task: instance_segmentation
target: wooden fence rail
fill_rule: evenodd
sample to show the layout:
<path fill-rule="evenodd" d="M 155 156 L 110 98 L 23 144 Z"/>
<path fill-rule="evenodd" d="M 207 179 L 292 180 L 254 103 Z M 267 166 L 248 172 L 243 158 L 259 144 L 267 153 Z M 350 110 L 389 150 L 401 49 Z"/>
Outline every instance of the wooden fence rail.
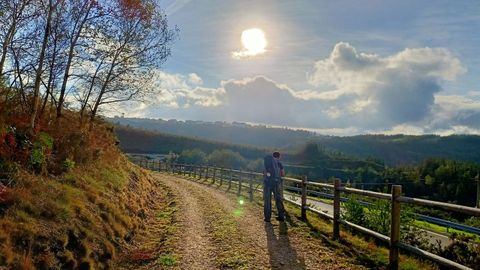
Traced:
<path fill-rule="evenodd" d="M 322 217 L 333 221 L 333 238 L 338 240 L 340 237 L 340 224 L 385 242 L 389 247 L 389 269 L 398 270 L 399 260 L 399 249 L 407 251 L 421 257 L 426 258 L 444 266 L 455 269 L 472 269 L 455 262 L 402 242 L 400 240 L 400 216 L 402 203 L 441 208 L 448 211 L 457 212 L 467 214 L 474 216 L 480 216 L 480 209 L 476 208 L 440 202 L 409 197 L 401 196 L 402 188 L 400 185 L 392 185 L 390 194 L 352 188 L 341 186 L 341 179 L 335 179 L 333 184 L 322 183 L 307 181 L 306 175 L 300 179 L 285 177 L 282 180 L 291 182 L 299 186 L 301 191 L 301 203 L 285 198 L 283 199 L 301 208 L 301 219 L 307 219 L 306 211 L 310 211 Z M 148 161 L 144 159 L 132 159 L 132 161 L 141 166 L 149 169 L 168 172 L 200 179 L 204 178 L 204 182 L 211 178 L 214 184 L 218 179 L 220 187 L 226 181 L 228 181 L 228 189 L 231 190 L 233 182 L 238 186 L 237 194 L 241 195 L 245 182 L 250 201 L 253 201 L 253 193 L 260 190 L 254 187 L 255 183 L 262 185 L 263 173 L 236 170 L 229 168 L 222 168 L 207 166 L 203 166 L 188 164 L 179 164 L 160 162 L 155 166 L 153 161 Z M 341 192 L 380 199 L 389 200 L 391 204 L 391 228 L 389 236 L 384 235 L 348 221 L 341 219 L 340 212 Z M 330 215 L 308 206 L 307 203 L 308 186 L 324 188 L 332 190 L 334 195 L 334 214 Z"/>

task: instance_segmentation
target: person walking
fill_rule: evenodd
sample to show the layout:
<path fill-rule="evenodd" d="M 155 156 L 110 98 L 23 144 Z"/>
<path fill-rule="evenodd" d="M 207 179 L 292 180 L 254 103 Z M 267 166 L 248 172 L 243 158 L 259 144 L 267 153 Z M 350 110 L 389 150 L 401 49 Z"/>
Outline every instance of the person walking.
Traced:
<path fill-rule="evenodd" d="M 264 159 L 264 164 L 265 168 L 264 173 L 264 184 L 263 188 L 264 208 L 264 222 L 270 222 L 272 209 L 272 193 L 273 193 L 278 214 L 276 219 L 280 221 L 284 221 L 285 217 L 285 212 L 283 202 L 283 193 L 281 183 L 282 182 L 281 177 L 285 174 L 284 172 L 283 165 L 279 162 L 280 156 L 280 152 L 275 152 L 271 155 L 267 155 Z"/>
<path fill-rule="evenodd" d="M 276 160 L 277 161 L 280 172 L 279 185 L 279 189 L 282 200 L 282 203 L 284 198 L 283 193 L 283 178 L 285 175 L 285 171 L 283 166 L 281 162 L 280 161 L 281 156 L 280 152 L 277 151 L 272 154 L 272 155 Z"/>

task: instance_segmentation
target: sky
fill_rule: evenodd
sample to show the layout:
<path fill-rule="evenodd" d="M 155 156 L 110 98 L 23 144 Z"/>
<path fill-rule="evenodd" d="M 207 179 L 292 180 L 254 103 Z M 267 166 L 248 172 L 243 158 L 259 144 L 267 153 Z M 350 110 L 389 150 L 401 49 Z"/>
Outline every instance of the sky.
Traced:
<path fill-rule="evenodd" d="M 179 28 L 178 38 L 172 46 L 172 54 L 162 68 L 155 71 L 153 87 L 158 91 L 144 101 L 121 105 L 113 110 L 115 114 L 123 113 L 127 116 L 169 119 L 240 122 L 245 122 L 314 130 L 322 134 L 349 135 L 378 133 L 389 134 L 480 134 L 480 1 L 403 0 L 399 1 L 378 0 L 318 1 L 180 0 L 159 0 L 164 9 L 170 24 Z M 242 32 L 253 28 L 260 29 L 264 36 L 247 36 L 247 44 L 242 44 Z M 249 47 L 261 46 L 256 51 Z"/>

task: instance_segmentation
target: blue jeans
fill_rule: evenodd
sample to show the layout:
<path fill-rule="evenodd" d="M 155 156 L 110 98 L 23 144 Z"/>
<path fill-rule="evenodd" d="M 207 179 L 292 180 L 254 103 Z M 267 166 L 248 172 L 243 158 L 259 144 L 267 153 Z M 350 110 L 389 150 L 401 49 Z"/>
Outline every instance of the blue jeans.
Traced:
<path fill-rule="evenodd" d="M 272 193 L 273 193 L 278 214 L 278 218 L 280 219 L 284 219 L 285 217 L 285 212 L 283 202 L 282 189 L 281 191 L 282 186 L 281 186 L 280 182 L 273 184 L 268 183 L 264 181 L 263 193 L 264 205 L 264 217 L 265 221 L 269 221 L 271 219 L 272 205 L 271 200 L 272 202 Z"/>

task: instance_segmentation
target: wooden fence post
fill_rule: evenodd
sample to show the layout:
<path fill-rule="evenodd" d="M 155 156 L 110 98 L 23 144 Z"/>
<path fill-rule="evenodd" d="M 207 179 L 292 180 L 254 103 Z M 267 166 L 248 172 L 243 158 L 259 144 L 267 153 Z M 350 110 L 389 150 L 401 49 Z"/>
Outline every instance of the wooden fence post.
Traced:
<path fill-rule="evenodd" d="M 209 171 L 209 166 L 206 166 L 205 173 L 205 180 L 208 181 Z"/>
<path fill-rule="evenodd" d="M 240 196 L 242 189 L 242 175 L 240 172 L 238 175 L 238 189 L 237 196 Z"/>
<path fill-rule="evenodd" d="M 197 166 L 196 165 L 192 165 L 193 172 L 193 176 L 195 180 L 197 176 Z"/>
<path fill-rule="evenodd" d="M 224 169 L 222 168 L 220 168 L 220 186 L 222 186 L 223 182 L 224 173 Z"/>
<path fill-rule="evenodd" d="M 389 269 L 397 270 L 399 265 L 399 251 L 398 244 L 400 236 L 400 212 L 401 210 L 400 203 L 397 198 L 400 197 L 402 188 L 400 185 L 392 185 L 391 192 L 392 197 L 391 200 L 391 225 L 390 240 L 389 263 Z"/>
<path fill-rule="evenodd" d="M 306 185 L 307 180 L 307 176 L 302 176 L 301 191 L 301 218 L 302 220 L 306 220 L 307 218 L 306 214 L 306 210 L 307 204 L 306 206 L 307 198 L 307 183 Z"/>
<path fill-rule="evenodd" d="M 230 169 L 229 182 L 228 190 L 229 189 L 230 190 L 233 178 L 233 171 L 234 170 Z"/>
<path fill-rule="evenodd" d="M 250 174 L 249 177 L 249 199 L 251 203 L 253 200 L 253 174 Z"/>
<path fill-rule="evenodd" d="M 199 174 L 198 172 L 199 178 L 200 181 L 202 178 L 202 174 L 203 166 L 199 166 L 198 169 L 199 167 Z"/>
<path fill-rule="evenodd" d="M 339 239 L 340 237 L 340 226 L 339 222 L 340 216 L 340 191 L 341 183 L 340 179 L 336 178 L 335 180 L 334 178 L 334 199 L 333 228 L 333 238 L 335 239 Z"/>
<path fill-rule="evenodd" d="M 213 178 L 212 176 L 213 182 L 212 183 L 214 184 L 216 180 L 216 167 L 213 167 Z"/>

